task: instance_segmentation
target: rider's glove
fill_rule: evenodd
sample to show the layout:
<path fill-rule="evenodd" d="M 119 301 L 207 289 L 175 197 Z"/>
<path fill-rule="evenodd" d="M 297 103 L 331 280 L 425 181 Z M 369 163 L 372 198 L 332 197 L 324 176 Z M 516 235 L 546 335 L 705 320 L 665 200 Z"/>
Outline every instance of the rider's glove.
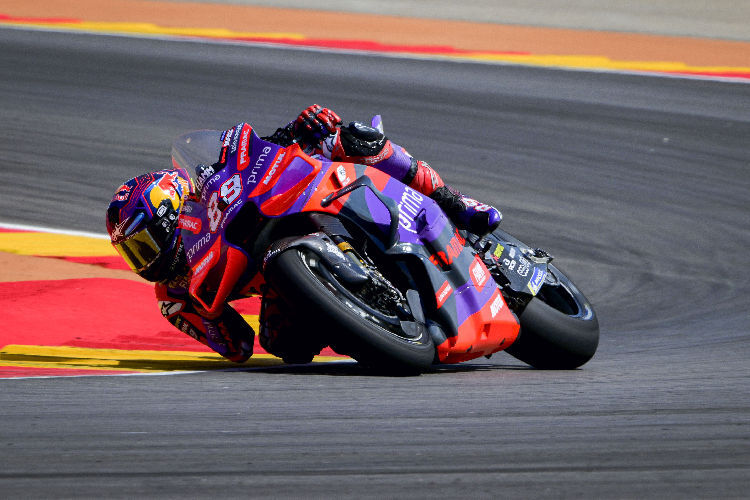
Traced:
<path fill-rule="evenodd" d="M 343 123 L 340 117 L 333 111 L 315 104 L 303 110 L 293 124 L 293 128 L 295 136 L 300 139 L 303 144 L 311 146 L 318 146 L 323 139 L 336 132 L 338 127 Z"/>

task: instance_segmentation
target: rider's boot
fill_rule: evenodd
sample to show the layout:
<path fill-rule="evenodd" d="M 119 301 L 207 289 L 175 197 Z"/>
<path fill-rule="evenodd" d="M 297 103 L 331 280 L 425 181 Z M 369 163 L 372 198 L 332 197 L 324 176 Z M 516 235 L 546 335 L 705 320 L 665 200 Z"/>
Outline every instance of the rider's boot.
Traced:
<path fill-rule="evenodd" d="M 393 143 L 377 129 L 358 122 L 352 122 L 346 127 L 340 127 L 338 131 L 323 142 L 320 151 L 327 157 L 337 161 L 343 161 L 373 166 L 400 180 L 415 190 L 432 198 L 459 228 L 467 229 L 477 234 L 485 234 L 495 229 L 503 219 L 500 211 L 493 207 L 479 202 L 462 194 L 457 190 L 445 184 L 438 173 L 425 162 L 416 160 L 402 147 Z"/>
<path fill-rule="evenodd" d="M 459 228 L 466 229 L 478 235 L 486 234 L 496 229 L 502 220 L 502 213 L 494 207 L 477 201 L 462 194 L 454 188 L 443 184 L 429 195 L 443 210 Z"/>

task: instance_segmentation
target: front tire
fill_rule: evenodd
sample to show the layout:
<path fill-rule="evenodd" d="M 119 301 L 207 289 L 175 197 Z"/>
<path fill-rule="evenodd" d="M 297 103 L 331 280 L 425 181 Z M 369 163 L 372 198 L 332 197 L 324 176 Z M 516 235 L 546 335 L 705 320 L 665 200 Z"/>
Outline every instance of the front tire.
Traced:
<path fill-rule="evenodd" d="M 521 327 L 519 337 L 506 351 L 518 359 L 540 369 L 576 369 L 591 359 L 597 350 L 599 338 L 599 328 L 597 316 L 588 300 L 563 273 L 550 264 L 551 279 L 546 280 L 539 293 L 527 306 L 519 317 Z"/>
<path fill-rule="evenodd" d="M 432 340 L 425 328 L 418 328 L 416 333 L 408 334 L 402 328 L 403 315 L 408 309 L 407 304 L 393 304 L 402 311 L 386 311 L 382 306 L 375 308 L 355 290 L 351 290 L 331 273 L 324 262 L 311 250 L 300 247 L 293 247 L 281 253 L 268 263 L 265 275 L 266 281 L 305 318 L 305 323 L 309 325 L 308 335 L 320 335 L 329 340 L 334 350 L 352 357 L 362 364 L 384 372 L 398 374 L 422 372 L 430 368 L 435 356 L 435 348 Z"/>

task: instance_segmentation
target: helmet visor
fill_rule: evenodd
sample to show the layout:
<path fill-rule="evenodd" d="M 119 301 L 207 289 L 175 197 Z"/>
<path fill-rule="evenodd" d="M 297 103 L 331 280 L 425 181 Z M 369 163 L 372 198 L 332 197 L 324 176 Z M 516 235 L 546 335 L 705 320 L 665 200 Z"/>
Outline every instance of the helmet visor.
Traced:
<path fill-rule="evenodd" d="M 149 228 L 145 228 L 120 243 L 113 245 L 117 250 L 132 270 L 137 272 L 142 270 L 155 261 L 159 256 L 162 250 L 160 245 L 150 232 Z"/>

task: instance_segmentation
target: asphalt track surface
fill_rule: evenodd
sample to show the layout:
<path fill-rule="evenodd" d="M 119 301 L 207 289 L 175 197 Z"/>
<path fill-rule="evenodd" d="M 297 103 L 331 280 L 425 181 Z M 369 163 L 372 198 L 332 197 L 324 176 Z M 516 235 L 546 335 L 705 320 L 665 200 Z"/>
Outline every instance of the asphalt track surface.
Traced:
<path fill-rule="evenodd" d="M 115 187 L 133 175 L 168 165 L 171 138 L 188 129 L 228 127 L 244 119 L 269 132 L 313 101 L 332 107 L 348 120 L 381 113 L 390 136 L 420 158 L 428 159 L 450 183 L 504 210 L 506 231 L 549 250 L 595 304 L 603 337 L 595 359 L 575 371 L 535 371 L 503 354 L 413 378 L 374 377 L 349 364 L 163 376 L 0 380 L 0 495 L 7 497 L 382 497 L 741 498 L 750 486 L 749 297 L 750 195 L 750 85 L 702 80 L 546 70 L 482 64 L 409 60 L 268 48 L 185 43 L 1 29 L 0 38 L 0 220 L 103 232 L 103 211 Z"/>

